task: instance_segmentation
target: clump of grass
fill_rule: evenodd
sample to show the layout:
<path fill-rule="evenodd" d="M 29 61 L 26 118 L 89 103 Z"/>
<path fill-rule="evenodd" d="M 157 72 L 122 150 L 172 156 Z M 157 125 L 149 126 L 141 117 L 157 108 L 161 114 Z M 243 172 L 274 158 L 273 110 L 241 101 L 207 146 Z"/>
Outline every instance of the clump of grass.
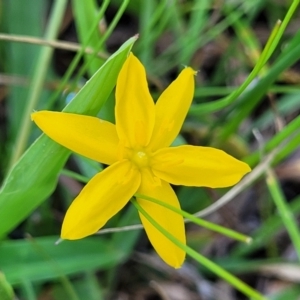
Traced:
<path fill-rule="evenodd" d="M 33 2 L 4 1 L 1 19 L 0 52 L 1 57 L 0 120 L 0 177 L 2 181 L 0 193 L 0 265 L 4 276 L 0 281 L 0 299 L 12 299 L 10 284 L 21 299 L 41 299 L 49 290 L 53 299 L 112 299 L 124 292 L 130 297 L 155 294 L 166 298 L 171 292 L 174 278 L 189 298 L 207 296 L 201 285 L 203 281 L 209 289 L 211 298 L 217 298 L 219 277 L 230 283 L 228 299 L 243 299 L 237 290 L 254 299 L 296 299 L 300 293 L 296 277 L 286 275 L 292 266 L 298 272 L 299 236 L 296 219 L 300 211 L 297 182 L 299 173 L 297 153 L 299 144 L 299 70 L 296 64 L 300 56 L 300 35 L 294 24 L 299 21 L 298 7 L 299 1 L 292 1 L 289 5 L 283 1 L 238 1 L 219 4 L 208 1 L 105 1 L 99 6 L 93 1 L 74 0 L 68 6 L 66 1 L 56 1 L 50 6 L 45 1 Z M 110 221 L 106 229 L 97 236 L 74 242 L 63 242 L 55 246 L 65 210 L 86 181 L 105 167 L 74 154 L 45 137 L 33 126 L 28 115 L 34 110 L 46 109 L 94 115 L 114 121 L 114 103 L 113 90 L 118 73 L 130 49 L 142 60 L 149 74 L 149 85 L 155 98 L 174 78 L 185 64 L 198 70 L 194 102 L 176 144 L 189 143 L 220 148 L 248 163 L 253 169 L 251 174 L 230 190 L 218 189 L 176 187 L 175 191 L 185 211 L 231 229 L 252 237 L 252 244 L 242 244 L 191 224 L 187 224 L 188 252 L 193 259 L 188 259 L 185 267 L 193 277 L 169 270 L 156 259 L 139 228 L 139 220 L 133 205 Z M 286 283 L 277 291 L 272 291 L 271 285 L 280 281 Z M 145 283 L 155 280 L 156 284 L 149 288 Z M 64 43 L 54 41 L 64 38 L 69 40 Z M 83 83 L 92 77 L 82 89 Z"/>

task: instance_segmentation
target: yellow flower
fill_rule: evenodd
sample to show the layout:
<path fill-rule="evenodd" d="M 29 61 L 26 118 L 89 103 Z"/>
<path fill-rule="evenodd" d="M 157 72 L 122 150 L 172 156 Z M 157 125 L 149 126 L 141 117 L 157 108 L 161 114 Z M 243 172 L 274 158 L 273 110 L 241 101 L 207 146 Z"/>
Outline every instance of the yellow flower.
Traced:
<path fill-rule="evenodd" d="M 115 124 L 93 117 L 67 113 L 44 111 L 33 113 L 32 118 L 45 134 L 60 144 L 82 155 L 110 166 L 93 177 L 73 202 L 67 212 L 63 223 L 61 235 L 62 239 L 79 239 L 95 233 L 113 216 L 124 207 L 136 192 L 155 198 L 160 199 L 175 207 L 181 208 L 177 198 L 169 183 L 176 185 L 216 187 L 226 187 L 235 184 L 250 170 L 249 166 L 218 149 L 185 145 L 177 147 L 169 147 L 178 134 L 183 123 L 193 98 L 194 90 L 194 76 L 196 72 L 188 67 L 183 70 L 178 77 L 162 94 L 155 105 L 148 90 L 144 67 L 134 55 L 130 54 L 123 66 L 117 80 L 116 91 Z M 149 222 L 141 213 L 141 220 L 150 241 L 157 252 L 165 262 L 176 268 L 181 266 L 185 257 L 185 252 L 174 244 L 153 226 Z M 180 241 L 185 244 L 185 230 L 182 216 L 159 205 L 143 199 L 137 199 L 139 205 L 162 226 Z"/>

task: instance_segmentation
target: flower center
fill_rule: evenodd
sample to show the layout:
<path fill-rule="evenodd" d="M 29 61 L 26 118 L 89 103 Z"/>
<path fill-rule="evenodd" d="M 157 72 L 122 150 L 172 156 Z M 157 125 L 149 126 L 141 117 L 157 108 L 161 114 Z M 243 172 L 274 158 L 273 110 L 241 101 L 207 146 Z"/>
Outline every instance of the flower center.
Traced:
<path fill-rule="evenodd" d="M 130 160 L 139 168 L 149 167 L 150 159 L 147 153 L 142 150 L 134 150 L 131 155 Z"/>

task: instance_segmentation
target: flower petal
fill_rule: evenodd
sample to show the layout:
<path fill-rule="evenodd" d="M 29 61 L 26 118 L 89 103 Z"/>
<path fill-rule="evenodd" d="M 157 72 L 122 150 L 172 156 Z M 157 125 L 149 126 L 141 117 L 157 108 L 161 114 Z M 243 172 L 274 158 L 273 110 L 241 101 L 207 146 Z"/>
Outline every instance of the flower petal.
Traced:
<path fill-rule="evenodd" d="M 185 251 L 184 251 L 178 247 L 153 226 L 140 212 L 139 214 L 148 237 L 151 243 L 158 254 L 165 262 L 173 267 L 178 268 L 181 266 L 185 258 Z M 137 199 L 138 202 L 147 213 L 165 229 L 182 243 L 186 244 L 184 224 L 182 216 L 166 208 L 147 200 L 141 199 Z M 152 178 L 147 178 L 150 174 L 146 177 L 143 173 L 141 186 L 138 192 L 144 195 L 155 198 L 159 200 L 164 201 L 168 204 L 180 209 L 180 205 L 176 196 L 173 190 L 167 182 L 161 180 L 161 185 L 153 184 L 156 181 Z"/>
<path fill-rule="evenodd" d="M 159 150 L 153 155 L 153 164 L 152 169 L 154 174 L 158 177 L 166 181 L 176 185 L 197 186 L 205 186 L 215 188 L 227 187 L 235 184 L 247 173 L 251 171 L 250 167 L 245 163 L 238 160 L 224 152 L 224 151 L 208 147 L 186 146 L 181 146 L 177 147 L 172 147 Z"/>
<path fill-rule="evenodd" d="M 122 140 L 132 148 L 144 147 L 148 144 L 153 131 L 155 114 L 154 113 L 154 103 L 148 89 L 145 70 L 143 66 L 137 58 L 131 53 L 130 53 L 119 74 L 116 89 L 116 106 L 115 110 L 116 120 L 116 125 L 119 138 Z"/>
<path fill-rule="evenodd" d="M 172 143 L 179 133 L 192 101 L 194 94 L 194 75 L 197 73 L 192 69 L 187 66 L 180 74 L 175 81 L 172 82 L 159 98 L 155 106 L 155 124 L 151 141 L 149 147 L 154 151 L 160 148 L 167 147 Z"/>
<path fill-rule="evenodd" d="M 140 184 L 141 179 L 140 172 L 135 168 L 126 160 L 114 164 L 103 171 L 94 176 L 84 188 L 76 199 L 72 203 L 67 212 L 63 223 L 61 235 L 62 239 L 79 239 L 95 233 L 112 217 L 123 208 L 137 190 Z"/>
<path fill-rule="evenodd" d="M 31 118 L 44 133 L 56 142 L 77 153 L 97 161 L 107 164 L 111 164 L 117 161 L 117 149 L 119 141 L 117 135 L 115 125 L 109 122 L 94 117 L 68 113 L 45 111 L 41 111 L 32 114 Z"/>

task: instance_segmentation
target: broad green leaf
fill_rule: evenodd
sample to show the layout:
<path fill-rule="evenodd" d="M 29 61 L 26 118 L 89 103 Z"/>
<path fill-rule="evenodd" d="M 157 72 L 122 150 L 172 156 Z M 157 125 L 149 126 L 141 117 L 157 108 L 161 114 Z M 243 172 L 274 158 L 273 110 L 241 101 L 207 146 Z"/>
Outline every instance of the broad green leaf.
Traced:
<path fill-rule="evenodd" d="M 34 37 L 39 37 L 43 35 L 43 27 L 45 7 L 45 1 L 34 1 L 1 1 L 1 17 L 3 17 L 1 27 L 2 27 L 1 31 L 5 30 L 11 34 L 26 35 Z M 2 45 L 6 48 L 5 52 L 10 55 L 4 60 L 6 71 L 11 74 L 18 74 L 19 76 L 30 77 L 35 66 L 40 49 L 34 45 L 23 43 L 11 43 Z M 8 120 L 9 124 L 9 136 L 12 141 L 15 139 L 20 126 L 20 122 L 27 102 L 23 100 L 27 98 L 28 89 L 22 86 L 12 86 L 10 89 L 9 100 L 7 103 L 10 114 Z"/>
<path fill-rule="evenodd" d="M 81 272 L 97 270 L 105 268 L 110 268 L 120 262 L 124 257 L 123 252 L 116 248 L 111 248 L 109 243 L 106 243 L 105 240 L 95 237 L 74 241 L 64 241 L 57 245 L 54 244 L 58 239 L 57 235 L 56 237 L 43 237 L 32 240 L 3 241 L 0 246 L 1 251 L 0 262 L 1 269 L 4 273 L 8 281 L 13 285 L 21 284 L 25 280 L 30 282 L 43 281 Z"/>
<path fill-rule="evenodd" d="M 8 175 L 0 192 L 0 237 L 6 234 L 25 218 L 43 201 L 49 196 L 56 186 L 59 171 L 61 170 L 69 155 L 70 151 L 54 142 L 46 136 L 42 134 L 24 154 Z M 90 115 L 96 115 L 114 88 L 118 74 L 136 38 L 132 37 L 118 51 L 109 58 L 106 62 L 85 85 L 64 110 L 66 112 Z"/>

